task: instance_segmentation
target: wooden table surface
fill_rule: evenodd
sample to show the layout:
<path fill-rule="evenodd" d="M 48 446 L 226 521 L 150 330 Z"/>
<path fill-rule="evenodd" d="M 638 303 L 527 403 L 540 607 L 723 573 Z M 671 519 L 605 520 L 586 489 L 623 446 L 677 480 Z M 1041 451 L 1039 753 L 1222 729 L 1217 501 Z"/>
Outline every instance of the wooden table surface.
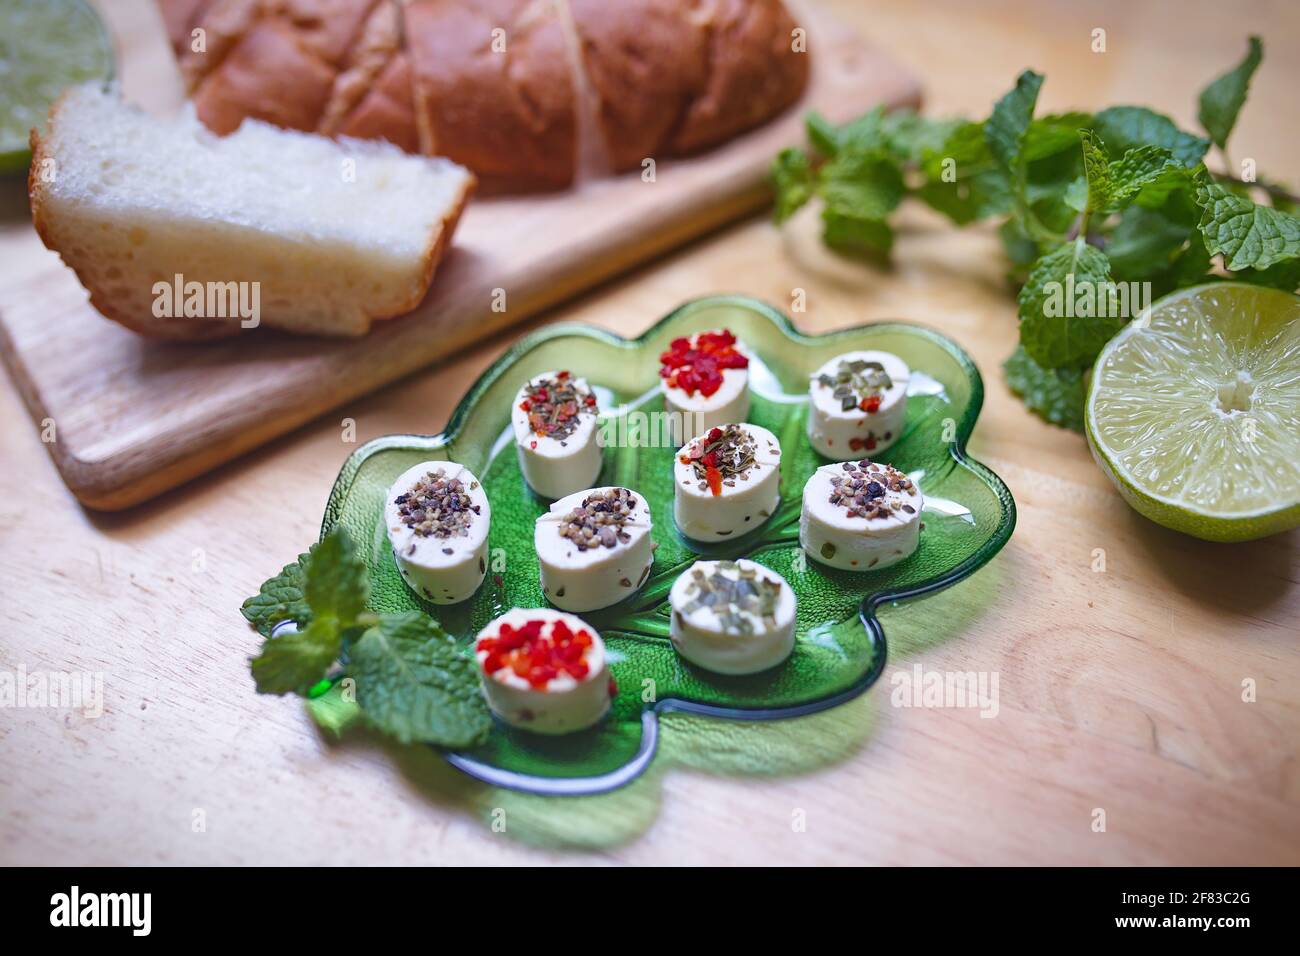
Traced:
<path fill-rule="evenodd" d="M 254 695 L 245 660 L 259 643 L 236 613 L 241 599 L 315 537 L 329 484 L 351 446 L 341 420 L 355 419 L 358 442 L 392 432 L 436 432 L 471 381 L 516 337 L 513 332 L 372 396 L 152 503 L 114 516 L 83 511 L 62 485 L 15 391 L 0 385 L 0 615 L 0 670 L 102 672 L 106 711 L 96 719 L 54 708 L 0 710 L 0 863 L 850 863 L 1300 863 L 1300 590 L 1295 586 L 1297 533 L 1239 546 L 1208 545 L 1153 526 L 1123 505 L 1077 435 L 1040 423 L 1004 390 L 997 367 L 1016 342 L 1014 307 L 990 233 L 952 230 L 920 210 L 907 210 L 892 272 L 847 265 L 822 253 L 807 219 L 781 232 L 761 217 L 732 227 L 546 315 L 635 333 L 687 297 L 738 290 L 788 308 L 795 288 L 807 290 L 800 327 L 818 331 L 875 319 L 907 318 L 936 326 L 967 347 L 984 371 L 989 396 L 970 448 L 1007 480 L 1019 505 L 1019 526 L 1004 552 L 973 578 L 935 597 L 884 612 L 892 663 L 876 690 L 830 713 L 776 724 L 746 725 L 667 717 L 660 756 L 645 777 L 616 794 L 561 802 L 495 790 L 459 775 L 426 750 L 396 748 L 363 733 L 336 743 L 317 732 L 298 701 Z M 1191 126 L 1200 85 L 1241 56 L 1249 31 L 1272 42 L 1234 139 L 1234 154 L 1296 185 L 1300 129 L 1294 121 L 1300 62 L 1284 53 L 1300 33 L 1300 9 L 1293 4 L 1043 2 L 837 3 L 838 12 L 923 74 L 932 112 L 984 113 L 1025 65 L 1045 71 L 1044 109 L 1149 103 Z M 177 89 L 150 5 L 116 0 L 103 4 L 122 44 L 127 95 L 161 106 Z M 891 679 L 915 668 L 991 672 L 999 677 L 999 711 L 991 720 L 973 709 L 891 707 Z M 27 228 L 22 188 L 4 183 L 0 241 Z M 1093 28 L 1107 30 L 1107 53 L 1090 52 Z"/>

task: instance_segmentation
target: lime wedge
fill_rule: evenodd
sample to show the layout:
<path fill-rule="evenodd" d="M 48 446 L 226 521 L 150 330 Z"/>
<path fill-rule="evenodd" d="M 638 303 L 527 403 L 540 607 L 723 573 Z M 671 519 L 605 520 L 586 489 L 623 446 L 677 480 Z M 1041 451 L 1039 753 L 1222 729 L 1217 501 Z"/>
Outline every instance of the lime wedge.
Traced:
<path fill-rule="evenodd" d="M 1242 541 L 1275 533 L 1300 524 L 1300 298 L 1290 293 L 1241 283 L 1219 282 L 1181 290 L 1154 303 L 1148 321 L 1135 320 L 1105 346 L 1094 368 L 1085 411 L 1087 434 L 1095 458 L 1134 509 L 1159 524 L 1210 541 Z"/>
<path fill-rule="evenodd" d="M 22 172 L 30 161 L 29 132 L 34 127 L 43 129 L 49 106 L 67 87 L 91 80 L 109 80 L 113 74 L 113 52 L 110 38 L 98 15 L 85 0 L 0 0 L 0 173 Z"/>

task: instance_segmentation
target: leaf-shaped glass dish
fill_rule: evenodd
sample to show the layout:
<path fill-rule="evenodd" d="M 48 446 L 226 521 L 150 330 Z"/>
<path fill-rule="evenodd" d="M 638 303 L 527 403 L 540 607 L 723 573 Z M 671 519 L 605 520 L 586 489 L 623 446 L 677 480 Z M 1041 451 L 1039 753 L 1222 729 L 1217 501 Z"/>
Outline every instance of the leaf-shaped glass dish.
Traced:
<path fill-rule="evenodd" d="M 533 543 L 534 521 L 550 504 L 529 491 L 518 467 L 509 418 L 517 388 L 531 376 L 560 368 L 589 380 L 612 423 L 599 485 L 624 485 L 645 496 L 652 510 L 657 551 L 645 588 L 616 606 L 581 615 L 603 634 L 619 689 L 608 717 L 589 731 L 551 738 L 497 724 L 487 744 L 473 752 L 445 754 L 460 769 L 496 785 L 546 794 L 591 794 L 615 788 L 633 779 L 654 757 L 659 715 L 675 710 L 744 721 L 794 717 L 830 708 L 867 690 L 880 674 L 886 659 L 886 641 L 874 608 L 935 591 L 974 573 L 1007 542 L 1015 522 L 1014 502 L 1002 479 L 963 451 L 984 399 L 981 377 L 966 352 L 937 332 L 904 322 L 875 323 L 814 337 L 798 333 L 785 316 L 763 303 L 739 296 L 698 299 L 677 309 L 633 341 L 581 324 L 555 324 L 523 338 L 485 372 L 455 410 L 443 434 L 389 436 L 369 442 L 348 458 L 329 496 L 321 535 L 342 523 L 360 544 L 372 578 L 371 606 L 378 613 L 423 609 L 468 648 L 474 633 L 510 607 L 544 607 Z M 879 572 L 843 572 L 805 558 L 797 544 L 802 485 L 823 460 L 805 439 L 808 374 L 838 353 L 875 348 L 899 355 L 912 369 L 904 434 L 881 458 L 916 479 L 925 498 L 920 546 L 910 558 Z M 659 441 L 648 413 L 662 410 L 658 357 L 673 338 L 712 328 L 728 328 L 751 349 L 751 422 L 775 432 L 782 445 L 782 505 L 766 523 L 745 535 L 716 545 L 687 544 L 673 524 L 673 448 Z M 677 575 L 698 557 L 749 557 L 785 576 L 798 596 L 796 647 L 784 666 L 746 678 L 717 676 L 682 662 L 670 644 L 667 595 Z M 483 480 L 492 509 L 489 576 L 473 598 L 457 606 L 435 606 L 416 596 L 398 574 L 381 518 L 386 491 L 401 472 L 423 460 L 462 462 Z"/>

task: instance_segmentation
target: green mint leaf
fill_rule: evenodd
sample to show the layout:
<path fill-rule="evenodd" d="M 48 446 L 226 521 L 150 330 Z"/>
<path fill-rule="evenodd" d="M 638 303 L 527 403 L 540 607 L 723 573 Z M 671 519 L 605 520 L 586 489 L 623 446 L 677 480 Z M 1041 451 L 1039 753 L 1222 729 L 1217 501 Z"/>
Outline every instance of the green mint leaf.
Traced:
<path fill-rule="evenodd" d="M 1091 114 L 1077 112 L 1062 114 L 1053 114 L 1032 120 L 1026 132 L 1022 152 L 1024 158 L 1028 163 L 1047 158 L 1068 150 L 1074 150 L 1078 143 L 1080 128 L 1092 126 Z"/>
<path fill-rule="evenodd" d="M 1127 321 L 1113 293 L 1108 260 L 1103 252 L 1087 243 L 1081 237 L 1050 252 L 1035 263 L 1019 296 L 1020 333 L 1021 343 L 1034 361 L 1045 368 L 1075 367 L 1091 362 L 1105 344 Z"/>
<path fill-rule="evenodd" d="M 1054 369 L 1042 367 L 1033 360 L 1022 346 L 1018 346 L 1002 367 L 1010 390 L 1022 399 L 1030 410 L 1050 423 L 1080 432 L 1084 431 L 1084 404 L 1087 392 L 1083 367 Z"/>
<path fill-rule="evenodd" d="M 884 129 L 885 112 L 883 106 L 878 106 L 869 112 L 840 126 L 831 123 L 819 114 L 811 113 L 806 117 L 805 124 L 807 135 L 814 148 L 825 157 L 833 158 L 847 151 L 868 152 L 879 151 L 887 145 Z"/>
<path fill-rule="evenodd" d="M 1007 170 L 1014 170 L 1022 160 L 1020 154 L 1034 111 L 1039 91 L 1043 82 L 1043 76 L 1027 69 L 1017 79 L 1015 87 L 995 104 L 991 115 L 984 128 L 985 139 L 994 158 Z"/>
<path fill-rule="evenodd" d="M 1265 269 L 1249 269 L 1233 273 L 1231 277 L 1233 280 L 1271 287 L 1285 291 L 1294 292 L 1300 287 L 1300 258 L 1281 261 Z"/>
<path fill-rule="evenodd" d="M 1007 219 L 1001 225 L 998 230 L 1006 255 L 1018 272 L 1031 265 L 1040 256 L 1040 249 L 1036 241 L 1026 233 L 1023 227 L 1014 219 Z"/>
<path fill-rule="evenodd" d="M 921 116 L 911 109 L 900 109 L 884 115 L 881 121 L 881 134 L 889 152 L 900 160 L 920 164 L 925 156 L 942 147 L 954 130 L 965 122 L 957 119 L 931 119 Z"/>
<path fill-rule="evenodd" d="M 916 196 L 959 225 L 1009 212 L 1012 206 L 1011 184 L 1008 175 L 993 159 L 986 142 L 983 123 L 956 122 L 948 131 L 941 145 L 923 148 L 920 165 L 927 179 L 916 191 Z"/>
<path fill-rule="evenodd" d="M 1077 132 L 1081 140 L 1085 180 L 1087 187 L 1084 211 L 1089 213 L 1107 209 L 1112 203 L 1112 185 L 1109 163 L 1105 146 L 1101 139 L 1091 129 L 1082 129 Z"/>
<path fill-rule="evenodd" d="M 820 193 L 827 206 L 838 214 L 858 219 L 883 219 L 899 205 L 905 193 L 905 189 L 902 171 L 896 162 L 881 152 L 864 153 L 846 150 L 821 168 Z"/>
<path fill-rule="evenodd" d="M 258 656 L 252 659 L 250 667 L 259 693 L 277 694 L 294 693 L 305 694 L 308 689 L 323 678 L 341 651 L 343 632 L 337 619 L 328 616 L 314 619 L 297 631 L 270 638 L 265 641 Z"/>
<path fill-rule="evenodd" d="M 1257 36 L 1250 36 L 1247 55 L 1236 67 L 1217 78 L 1202 91 L 1199 98 L 1198 119 L 1215 144 L 1223 149 L 1235 125 L 1240 110 L 1245 101 L 1251 79 L 1262 60 L 1263 53 L 1261 39 Z"/>
<path fill-rule="evenodd" d="M 349 649 L 349 675 L 354 679 L 358 703 L 369 720 L 404 743 L 417 741 L 460 750 L 483 742 L 491 728 L 491 719 L 481 692 L 476 663 L 458 649 L 454 641 L 434 621 L 417 611 L 396 615 L 385 615 L 377 625 L 368 629 Z"/>
<path fill-rule="evenodd" d="M 1126 151 L 1120 159 L 1108 165 L 1109 177 L 1112 183 L 1112 203 L 1121 208 L 1145 190 L 1159 184 L 1161 189 L 1161 203 L 1173 188 L 1184 185 L 1189 185 L 1194 181 L 1192 172 L 1177 161 L 1167 148 L 1155 146 L 1143 146 Z"/>
<path fill-rule="evenodd" d="M 346 729 L 362 720 L 363 715 L 357 703 L 353 685 L 343 680 L 335 683 L 324 693 L 306 700 L 306 708 L 313 721 L 321 728 L 336 738 L 341 737 Z"/>
<path fill-rule="evenodd" d="M 1199 231 L 1192 231 L 1186 249 L 1176 257 L 1173 266 L 1168 274 L 1174 288 L 1182 288 L 1203 283 L 1212 280 L 1216 277 L 1206 275 L 1211 266 L 1211 256 Z"/>
<path fill-rule="evenodd" d="M 1161 206 L 1173 190 L 1194 184 L 1194 172 L 1179 163 L 1167 148 L 1155 146 L 1140 146 L 1127 150 L 1120 159 L 1107 162 L 1107 150 L 1097 134 L 1090 130 L 1079 130 L 1083 145 L 1084 177 L 1071 184 L 1066 190 L 1065 202 L 1073 208 L 1082 211 L 1106 213 L 1121 210 L 1140 196 L 1145 196 L 1142 204 L 1152 208 Z"/>
<path fill-rule="evenodd" d="M 925 155 L 922 166 L 927 178 L 940 179 L 946 171 L 946 160 L 951 160 L 954 175 L 958 178 L 971 175 L 994 162 L 985 135 L 985 124 L 967 121 L 958 123 L 949 133 L 942 144 Z"/>
<path fill-rule="evenodd" d="M 357 625 L 357 619 L 364 613 L 369 593 L 368 575 L 364 564 L 356 553 L 345 529 L 340 525 L 318 542 L 300 562 L 300 571 L 289 565 L 282 573 L 285 579 L 275 578 L 277 592 L 291 599 L 279 621 L 290 616 L 299 622 L 299 631 L 267 639 L 250 665 L 259 692 L 278 694 L 293 692 L 303 693 L 324 676 L 341 651 L 345 633 Z M 269 620 L 280 611 L 274 608 L 271 613 L 258 619 L 270 628 Z M 300 592 L 301 598 L 294 598 L 295 592 Z"/>
<path fill-rule="evenodd" d="M 805 117 L 805 126 L 806 134 L 814 149 L 824 157 L 833 157 L 838 152 L 839 144 L 839 128 L 817 112 L 810 112 Z"/>
<path fill-rule="evenodd" d="M 262 584 L 257 594 L 247 599 L 241 607 L 241 613 L 252 626 L 264 637 L 269 637 L 274 626 L 283 620 L 292 619 L 305 625 L 310 618 L 310 610 L 303 596 L 304 571 L 310 552 L 299 555 L 296 562 L 286 565 L 279 573 Z"/>
<path fill-rule="evenodd" d="M 1199 227 L 1210 255 L 1222 254 L 1225 269 L 1233 272 L 1249 268 L 1262 270 L 1282 261 L 1300 257 L 1300 217 L 1271 207 L 1258 205 L 1212 181 L 1202 181 L 1196 194 L 1203 210 Z"/>
<path fill-rule="evenodd" d="M 774 218 L 778 224 L 785 221 L 810 199 L 815 189 L 815 176 L 806 153 L 801 149 L 789 148 L 779 153 L 773 161 L 770 170 L 770 179 L 774 192 Z"/>
<path fill-rule="evenodd" d="M 350 627 L 365 610 L 369 596 L 369 577 L 364 563 L 358 554 L 345 528 L 340 525 L 323 538 L 312 551 L 305 567 L 304 597 L 314 617 L 334 617 L 341 627 Z"/>
<path fill-rule="evenodd" d="M 960 178 L 952 182 L 928 180 L 916 189 L 915 196 L 937 211 L 946 216 L 959 226 L 1008 212 L 1011 206 L 1011 194 L 1006 175 L 999 170 L 987 170 L 969 178 Z"/>
<path fill-rule="evenodd" d="M 1116 281 L 1141 281 L 1151 279 L 1169 269 L 1195 230 L 1195 219 L 1190 222 L 1171 215 L 1165 209 L 1149 209 L 1132 205 L 1122 213 L 1113 230 L 1107 238 L 1106 253 L 1110 262 L 1112 274 Z"/>
<path fill-rule="evenodd" d="M 1208 139 L 1180 130 L 1170 118 L 1147 108 L 1130 106 L 1118 106 L 1101 111 L 1095 115 L 1092 127 L 1108 145 L 1112 156 L 1118 157 L 1132 149 L 1143 146 L 1158 146 L 1169 150 L 1177 162 L 1186 167 L 1193 168 L 1199 164 L 1210 144 Z"/>
<path fill-rule="evenodd" d="M 845 255 L 874 259 L 879 259 L 888 255 L 893 243 L 893 232 L 888 223 L 879 219 L 861 218 L 839 212 L 829 206 L 822 211 L 823 227 L 823 240 L 829 247 Z"/>

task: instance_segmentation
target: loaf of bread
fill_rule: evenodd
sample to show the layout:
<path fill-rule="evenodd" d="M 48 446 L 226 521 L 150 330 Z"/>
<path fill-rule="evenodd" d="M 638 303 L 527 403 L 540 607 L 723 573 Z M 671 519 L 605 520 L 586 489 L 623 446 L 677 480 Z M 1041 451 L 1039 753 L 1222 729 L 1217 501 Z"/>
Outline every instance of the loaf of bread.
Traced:
<path fill-rule="evenodd" d="M 123 103 L 116 93 L 92 84 L 69 89 L 51 110 L 45 135 L 33 133 L 29 188 L 34 225 L 48 247 L 57 250 L 90 293 L 91 303 L 103 314 L 140 333 L 180 339 L 217 338 L 261 325 L 307 334 L 354 337 L 366 333 L 372 321 L 408 312 L 422 300 L 475 182 L 470 172 L 444 158 L 412 156 L 385 142 L 324 138 L 248 120 L 227 137 L 214 136 L 188 109 L 173 120 L 161 121 Z"/>
<path fill-rule="evenodd" d="M 199 118 L 217 133 L 231 132 L 246 116 L 295 129 L 386 140 L 408 151 L 445 156 L 469 167 L 490 191 L 563 188 L 580 175 L 592 176 L 638 168 L 645 160 L 691 154 L 714 146 L 767 120 L 796 102 L 808 79 L 808 57 L 794 39 L 796 24 L 779 0 L 158 0 Z"/>

